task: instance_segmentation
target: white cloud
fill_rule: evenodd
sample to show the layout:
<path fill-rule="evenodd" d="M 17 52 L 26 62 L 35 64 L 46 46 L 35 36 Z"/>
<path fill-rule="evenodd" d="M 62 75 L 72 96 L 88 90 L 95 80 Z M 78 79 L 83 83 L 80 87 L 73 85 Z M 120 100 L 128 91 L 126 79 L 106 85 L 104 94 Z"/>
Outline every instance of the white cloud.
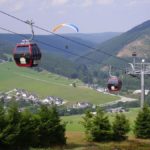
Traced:
<path fill-rule="evenodd" d="M 45 8 L 43 7 L 48 8 L 52 6 L 60 6 L 66 4 L 68 4 L 66 3 L 70 0 L 42 0 L 41 3 L 42 7 L 40 8 Z"/>
<path fill-rule="evenodd" d="M 0 0 L 0 7 L 3 8 L 8 9 L 12 11 L 19 11 L 28 9 L 28 10 L 36 8 L 43 11 L 46 10 L 50 10 L 53 6 L 53 8 L 62 7 L 62 11 L 64 11 L 64 7 L 63 7 L 64 5 L 66 10 L 67 9 L 70 7 L 84 7 L 82 8 L 90 7 L 96 5 L 102 5 L 102 6 L 106 5 L 110 5 L 115 4 L 127 6 L 134 6 L 142 4 L 150 4 L 150 0 Z M 58 12 L 59 14 L 63 14 L 65 12 Z"/>
<path fill-rule="evenodd" d="M 113 3 L 115 1 L 113 0 L 96 0 L 97 4 L 102 5 L 108 5 Z"/>
<path fill-rule="evenodd" d="M 56 13 L 59 15 L 65 15 L 66 13 L 67 12 L 61 10 Z"/>
<path fill-rule="evenodd" d="M 22 1 L 16 1 L 16 3 L 12 3 L 11 9 L 13 10 L 11 11 L 17 11 L 21 10 L 24 6 L 24 2 Z"/>
<path fill-rule="evenodd" d="M 82 0 L 81 5 L 81 6 L 85 7 L 89 7 L 90 6 L 93 4 L 93 0 Z"/>
<path fill-rule="evenodd" d="M 101 5 L 108 5 L 114 2 L 114 0 L 0 0 L 0 6 L 11 10 L 12 11 L 18 11 L 22 10 L 26 8 L 31 9 L 31 7 L 35 8 L 34 7 L 35 4 L 37 8 L 41 10 L 47 10 L 51 8 L 52 7 L 63 6 L 65 5 L 70 7 L 71 6 L 84 7 L 88 7 L 96 4 Z"/>
<path fill-rule="evenodd" d="M 61 6 L 66 4 L 70 1 L 68 0 L 40 0 L 42 1 L 39 0 L 39 9 L 42 10 L 50 9 L 50 7 L 51 7 Z"/>
<path fill-rule="evenodd" d="M 150 4 L 150 0 L 130 0 L 128 4 L 130 6 L 134 6 L 138 4 Z"/>
<path fill-rule="evenodd" d="M 89 7 L 93 5 L 109 5 L 113 3 L 114 3 L 115 0 L 70 0 L 69 2 L 69 0 L 65 3 L 67 4 L 68 3 L 70 5 L 77 6 L 81 7 L 79 6 L 84 7 Z"/>
<path fill-rule="evenodd" d="M 58 5 L 62 5 L 66 4 L 69 0 L 51 0 L 49 1 L 51 5 L 52 4 L 54 6 Z"/>
<path fill-rule="evenodd" d="M 72 3 L 70 4 L 75 4 L 79 6 L 86 7 L 88 7 L 94 5 L 109 5 L 113 3 L 115 1 L 113 0 L 72 0 Z"/>
<path fill-rule="evenodd" d="M 20 0 L 0 0 L 0 4 L 1 8 L 6 9 L 12 11 L 20 11 L 24 6 L 27 2 L 23 0 L 22 1 Z"/>
<path fill-rule="evenodd" d="M 0 0 L 0 5 L 2 5 L 8 1 L 6 0 Z"/>

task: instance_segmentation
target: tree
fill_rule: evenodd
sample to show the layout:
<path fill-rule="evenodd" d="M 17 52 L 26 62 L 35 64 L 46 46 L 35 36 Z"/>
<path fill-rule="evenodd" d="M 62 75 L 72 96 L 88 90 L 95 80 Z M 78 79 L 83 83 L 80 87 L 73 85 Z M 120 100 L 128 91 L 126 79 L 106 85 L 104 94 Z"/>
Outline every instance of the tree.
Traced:
<path fill-rule="evenodd" d="M 3 142 L 3 138 L 4 138 L 3 134 L 3 130 L 4 130 L 7 124 L 5 117 L 6 119 L 6 114 L 4 109 L 2 105 L 0 103 L 0 148 L 4 148 L 5 144 Z"/>
<path fill-rule="evenodd" d="M 97 113 L 93 118 L 93 123 L 91 131 L 92 136 L 94 141 L 107 141 L 111 140 L 111 125 L 109 121 L 108 116 L 106 116 L 106 115 L 102 110 L 98 109 L 97 112 Z"/>
<path fill-rule="evenodd" d="M 18 108 L 16 104 L 12 104 L 14 105 L 11 105 L 8 111 L 8 113 L 6 117 L 6 125 L 4 129 L 2 130 L 0 140 L 1 138 L 1 141 L 3 144 L 5 148 L 9 149 L 13 149 L 17 150 L 19 149 L 18 146 L 19 129 L 19 125 L 21 116 L 19 110 L 18 112 Z"/>
<path fill-rule="evenodd" d="M 25 150 L 29 149 L 29 147 L 33 146 L 33 147 L 37 146 L 38 142 L 38 136 L 37 136 L 39 132 L 39 123 L 40 121 L 38 116 L 33 114 L 27 110 L 26 110 L 21 113 L 21 117 L 19 125 L 19 129 L 18 144 L 17 144 L 20 149 L 25 149 Z"/>
<path fill-rule="evenodd" d="M 6 116 L 5 111 L 2 105 L 0 103 L 0 134 L 4 128 L 6 124 L 5 116 L 5 114 Z"/>
<path fill-rule="evenodd" d="M 92 121 L 93 115 L 88 109 L 85 113 L 85 116 L 83 117 L 83 121 L 81 121 L 81 124 L 84 126 L 85 130 L 86 137 L 88 141 L 92 141 L 93 140 L 91 134 L 90 129 L 91 131 L 92 125 Z"/>
<path fill-rule="evenodd" d="M 143 109 L 140 111 L 139 112 L 137 117 L 135 121 L 134 132 L 134 134 L 137 136 L 135 137 L 142 138 L 150 138 L 150 110 L 146 104 Z"/>
<path fill-rule="evenodd" d="M 62 124 L 57 112 L 56 107 L 52 106 L 51 108 L 46 107 L 48 106 L 42 105 L 39 114 L 40 118 L 39 135 L 39 146 L 42 147 L 47 147 L 57 145 L 62 145 L 66 144 L 65 129 L 65 124 Z"/>
<path fill-rule="evenodd" d="M 88 112 L 87 112 L 85 117 L 83 118 L 84 120 L 82 124 L 83 124 L 85 128 L 85 132 L 87 136 L 87 138 L 91 140 L 92 141 L 107 141 L 111 140 L 111 133 L 112 135 L 111 129 L 111 125 L 108 118 L 102 110 L 98 109 L 96 115 L 92 115 Z"/>
<path fill-rule="evenodd" d="M 34 146 L 36 144 L 37 136 L 36 127 L 38 127 L 38 123 L 36 118 L 35 120 L 33 113 L 32 115 L 29 111 L 20 112 L 18 109 L 18 106 L 14 103 L 15 104 L 11 104 L 9 109 L 7 115 L 5 113 L 5 119 L 1 119 L 3 118 L 1 117 L 0 121 L 4 120 L 5 127 L 2 128 L 0 134 L 0 149 L 7 149 L 24 150 L 28 150 L 30 146 Z M 0 111 L 1 112 L 2 112 L 1 110 Z M 0 113 L 1 114 L 3 113 Z"/>
<path fill-rule="evenodd" d="M 126 134 L 128 133 L 130 129 L 129 122 L 126 118 L 124 114 L 120 113 L 122 114 L 116 114 L 115 119 L 112 126 L 113 134 L 113 139 L 116 140 L 123 140 L 127 138 Z"/>
<path fill-rule="evenodd" d="M 66 144 L 65 129 L 65 124 L 61 123 L 61 121 L 59 117 L 56 108 L 57 107 L 53 107 L 49 108 L 46 106 L 41 106 L 41 108 L 38 114 L 33 114 L 27 110 L 23 111 L 22 112 L 18 110 L 18 107 L 15 102 L 15 104 L 11 104 L 9 108 L 7 113 L 5 113 L 4 107 L 0 107 L 0 149 L 2 149 L 27 150 L 31 147 L 47 147 L 55 145 L 62 145 Z"/>

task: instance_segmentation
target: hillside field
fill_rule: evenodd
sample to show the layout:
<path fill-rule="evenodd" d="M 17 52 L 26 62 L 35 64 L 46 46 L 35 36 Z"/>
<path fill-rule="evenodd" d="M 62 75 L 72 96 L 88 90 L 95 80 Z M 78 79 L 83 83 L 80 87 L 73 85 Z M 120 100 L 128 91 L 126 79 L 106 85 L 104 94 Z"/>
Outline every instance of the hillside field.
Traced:
<path fill-rule="evenodd" d="M 62 98 L 66 101 L 69 102 L 85 101 L 90 102 L 94 104 L 101 104 L 112 101 L 118 100 L 120 98 L 117 96 L 113 96 L 100 93 L 84 86 L 82 82 L 78 80 L 73 80 L 54 74 L 50 73 L 46 71 L 39 72 L 35 71 L 32 69 L 20 67 L 17 67 L 14 62 L 10 63 L 6 63 L 0 64 L 0 90 L 1 92 L 5 92 L 13 89 L 16 88 L 24 89 L 28 91 L 36 94 L 41 98 L 43 98 L 47 96 L 54 96 Z M 76 88 L 75 88 L 70 85 L 74 82 L 78 83 Z"/>

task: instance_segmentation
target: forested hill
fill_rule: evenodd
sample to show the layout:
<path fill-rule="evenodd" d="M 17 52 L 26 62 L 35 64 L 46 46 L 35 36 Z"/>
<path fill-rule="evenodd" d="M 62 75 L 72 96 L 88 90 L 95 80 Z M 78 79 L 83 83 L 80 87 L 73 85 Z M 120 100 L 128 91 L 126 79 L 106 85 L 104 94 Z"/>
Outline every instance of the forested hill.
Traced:
<path fill-rule="evenodd" d="M 62 37 L 55 35 L 35 35 L 34 39 L 38 44 L 42 51 L 55 54 L 61 55 L 68 58 L 72 59 L 76 58 L 76 56 L 74 55 L 69 55 L 69 57 L 68 57 L 68 53 L 65 51 L 68 51 L 72 53 L 74 53 L 80 56 L 81 55 L 83 55 L 89 52 L 90 50 L 90 49 L 75 42 L 70 42 L 72 41 L 70 40 L 75 41 L 88 45 L 92 47 L 96 47 L 98 42 L 99 43 L 104 42 L 104 41 L 109 39 L 121 33 L 109 32 L 108 33 L 82 34 L 83 33 L 69 34 L 65 34 L 61 35 Z M 10 45 L 11 42 L 12 48 L 13 48 L 17 42 L 18 43 L 21 42 L 22 38 L 23 40 L 24 38 L 18 35 L 12 34 L 0 34 L 0 41 L 2 42 L 6 42 L 2 45 Z M 31 35 L 23 35 L 30 38 Z M 1 44 L 0 48 L 1 50 L 1 46 L 2 46 Z M 8 42 L 7 44 L 5 43 Z M 62 38 L 63 37 L 65 38 Z"/>
<path fill-rule="evenodd" d="M 121 32 L 105 32 L 101 33 L 85 33 L 71 34 L 72 33 L 68 34 L 65 34 L 65 36 L 70 37 L 75 37 L 80 38 L 84 40 L 91 41 L 91 42 L 99 44 L 112 38 L 117 36 L 121 34 Z"/>
<path fill-rule="evenodd" d="M 86 75 L 88 70 L 86 66 L 87 65 L 81 65 L 77 62 L 71 61 L 74 60 L 79 56 L 87 53 L 91 50 L 90 49 L 86 47 L 76 43 L 74 43 L 66 39 L 69 39 L 88 45 L 92 47 L 96 47 L 97 45 L 97 41 L 102 42 L 111 38 L 121 33 L 110 33 L 82 34 L 78 33 L 76 34 L 65 34 L 61 35 L 66 38 L 64 38 L 54 35 L 35 35 L 35 41 L 39 41 L 37 42 L 42 52 L 42 59 L 40 64 L 40 68 L 41 67 L 55 73 L 65 76 L 73 78 L 79 78 L 85 81 L 86 81 L 88 77 Z M 7 53 L 8 53 L 12 55 L 12 52 L 17 42 L 18 44 L 23 38 L 17 35 L 11 34 L 0 34 L 0 57 L 6 57 L 2 54 Z M 25 35 L 23 36 L 29 37 L 32 35 Z M 70 53 L 70 52 L 75 55 L 68 54 Z"/>
<path fill-rule="evenodd" d="M 97 61 L 101 62 L 110 60 L 110 56 L 103 53 L 101 51 L 108 53 L 111 55 L 115 55 L 119 57 L 130 57 L 132 56 L 132 52 L 137 52 L 137 56 L 141 57 L 147 55 L 149 58 L 150 56 L 150 50 L 149 52 L 150 46 L 150 20 L 147 21 L 139 25 L 124 33 L 120 35 L 102 43 L 100 43 L 98 47 L 97 46 L 98 51 L 93 51 L 88 54 L 86 54 L 86 56 Z M 87 61 L 89 60 L 84 60 L 84 63 L 91 63 Z M 120 63 L 119 60 L 114 60 L 118 63 Z M 82 59 L 81 61 L 83 61 Z"/>

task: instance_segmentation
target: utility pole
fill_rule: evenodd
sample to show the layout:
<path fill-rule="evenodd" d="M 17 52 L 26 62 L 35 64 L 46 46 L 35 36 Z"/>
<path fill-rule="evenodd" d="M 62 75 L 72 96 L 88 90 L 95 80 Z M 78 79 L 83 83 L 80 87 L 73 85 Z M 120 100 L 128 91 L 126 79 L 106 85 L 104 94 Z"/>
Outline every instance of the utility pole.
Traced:
<path fill-rule="evenodd" d="M 132 76 L 133 77 L 139 77 L 140 75 L 141 83 L 141 101 L 140 105 L 142 109 L 144 105 L 145 90 L 145 88 L 144 81 L 145 75 L 150 75 L 150 63 L 146 63 L 144 59 L 141 59 L 143 60 L 139 63 L 136 63 L 135 60 L 136 54 L 135 52 L 132 54 L 133 58 L 133 63 L 129 63 L 130 67 L 127 71 L 127 74 Z"/>
<path fill-rule="evenodd" d="M 145 84 L 144 79 L 144 60 L 145 62 L 144 58 L 142 61 L 141 68 L 141 107 L 142 109 L 144 105 L 145 91 L 145 86 L 144 82 Z"/>

